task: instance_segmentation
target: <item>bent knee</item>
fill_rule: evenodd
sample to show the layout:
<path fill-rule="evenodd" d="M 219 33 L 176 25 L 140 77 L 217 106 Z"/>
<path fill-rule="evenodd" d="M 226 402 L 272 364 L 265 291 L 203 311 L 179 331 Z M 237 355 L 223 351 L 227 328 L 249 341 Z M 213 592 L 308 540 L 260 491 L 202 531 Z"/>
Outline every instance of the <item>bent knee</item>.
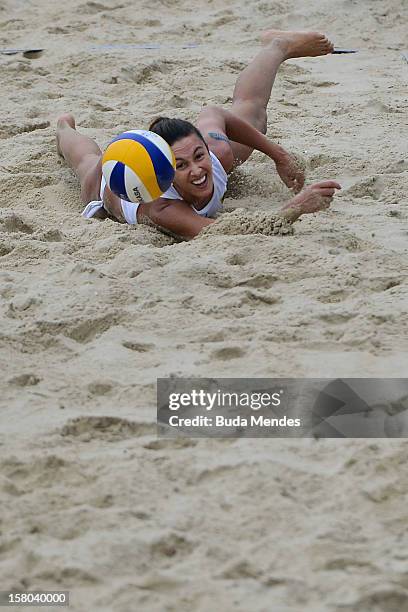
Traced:
<path fill-rule="evenodd" d="M 199 115 L 197 119 L 197 125 L 201 122 L 212 122 L 214 121 L 219 122 L 221 117 L 221 123 L 222 121 L 222 114 L 223 110 L 219 107 L 215 105 L 205 105 L 201 110 Z"/>
<path fill-rule="evenodd" d="M 249 123 L 259 131 L 265 135 L 267 131 L 267 113 L 263 105 L 261 100 L 254 99 L 248 100 L 249 99 L 235 98 L 232 107 L 232 112 L 242 119 Z"/>
<path fill-rule="evenodd" d="M 257 130 L 263 134 L 266 134 L 267 130 L 267 114 L 264 108 L 257 107 L 253 111 L 252 119 L 250 122 Z"/>
<path fill-rule="evenodd" d="M 266 111 L 262 111 L 262 115 L 256 120 L 257 122 L 256 128 L 263 134 L 265 135 L 267 132 L 267 115 Z"/>

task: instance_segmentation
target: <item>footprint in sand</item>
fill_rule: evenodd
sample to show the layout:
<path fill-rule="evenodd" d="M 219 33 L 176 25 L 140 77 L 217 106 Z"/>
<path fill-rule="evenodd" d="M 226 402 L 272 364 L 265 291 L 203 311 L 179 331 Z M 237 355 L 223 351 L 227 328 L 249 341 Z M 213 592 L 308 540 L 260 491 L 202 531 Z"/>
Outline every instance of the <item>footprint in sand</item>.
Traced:
<path fill-rule="evenodd" d="M 153 344 L 145 343 L 130 341 L 122 341 L 122 346 L 132 351 L 140 353 L 144 353 L 154 349 L 154 345 Z"/>
<path fill-rule="evenodd" d="M 224 347 L 211 352 L 211 359 L 215 359 L 221 361 L 228 361 L 232 359 L 237 359 L 246 356 L 246 351 L 239 347 Z"/>
<path fill-rule="evenodd" d="M 104 396 L 108 394 L 112 391 L 113 387 L 113 385 L 109 383 L 97 381 L 96 382 L 92 382 L 88 384 L 88 389 L 91 394 L 97 396 Z"/>
<path fill-rule="evenodd" d="M 244 253 L 234 253 L 234 254 L 227 257 L 225 261 L 228 265 L 241 267 L 251 263 L 251 259 L 250 256 Z"/>
<path fill-rule="evenodd" d="M 246 65 L 244 62 L 232 59 L 233 60 L 229 60 L 222 64 L 222 66 L 227 67 L 233 72 L 239 73 L 243 71 L 245 69 Z"/>
<path fill-rule="evenodd" d="M 87 15 L 91 15 L 99 13 L 105 11 L 114 11 L 119 9 L 124 8 L 125 4 L 116 4 L 116 3 L 112 6 L 98 2 L 93 1 L 86 2 L 81 8 L 77 9 L 79 13 Z"/>
<path fill-rule="evenodd" d="M 4 125 L 0 125 L 0 139 L 4 139 L 12 137 L 19 134 L 27 133 L 42 129 L 47 129 L 50 125 L 50 121 L 38 121 L 40 122 L 27 123 L 22 125 L 10 124 Z"/>
<path fill-rule="evenodd" d="M 92 318 L 82 321 L 79 323 L 74 324 L 67 322 L 62 323 L 60 331 L 61 333 L 81 344 L 86 344 L 112 327 L 118 324 L 118 315 L 113 313 L 97 318 Z"/>
<path fill-rule="evenodd" d="M 162 22 L 158 19 L 146 19 L 146 20 L 138 22 L 141 28 L 142 27 L 154 27 L 161 26 L 162 24 Z"/>
<path fill-rule="evenodd" d="M 276 275 L 264 273 L 261 273 L 247 278 L 236 283 L 236 286 L 246 286 L 254 288 L 262 289 L 268 289 L 272 287 L 275 282 L 280 279 Z"/>
<path fill-rule="evenodd" d="M 156 425 L 152 423 L 137 423 L 122 418 L 106 416 L 86 416 L 68 420 L 60 431 L 60 435 L 64 437 L 85 438 L 85 440 L 92 439 L 102 439 L 111 442 L 122 440 L 134 437 L 141 437 L 146 435 L 150 435 L 156 432 Z"/>
<path fill-rule="evenodd" d="M 324 304 L 330 304 L 339 303 L 347 299 L 348 295 L 344 290 L 333 289 L 328 291 L 323 294 L 316 297 L 317 301 L 318 301 Z"/>
<path fill-rule="evenodd" d="M 393 585 L 379 589 L 372 588 L 371 593 L 360 596 L 356 601 L 350 604 L 342 604 L 340 609 L 344 612 L 374 612 L 375 610 L 382 611 L 400 611 L 408 609 L 408 595 L 406 591 L 401 589 Z"/>
<path fill-rule="evenodd" d="M 226 568 L 220 572 L 219 577 L 220 578 L 228 580 L 233 580 L 235 581 L 245 579 L 254 579 L 259 582 L 262 575 L 262 570 L 251 562 L 247 560 L 244 559 L 240 560 L 234 561 L 230 564 L 228 564 Z"/>
<path fill-rule="evenodd" d="M 190 101 L 186 98 L 177 94 L 174 94 L 169 98 L 167 103 L 169 107 L 174 108 L 185 108 L 189 106 L 190 105 Z"/>
<path fill-rule="evenodd" d="M 8 305 L 7 317 L 14 318 L 20 313 L 25 313 L 29 311 L 30 318 L 31 317 L 35 308 L 42 304 L 42 300 L 36 296 L 25 293 L 25 294 L 15 297 Z"/>
<path fill-rule="evenodd" d="M 238 17 L 234 15 L 232 11 L 227 10 L 222 12 L 224 13 L 220 16 L 216 17 L 216 19 L 209 24 L 213 28 L 217 28 L 237 21 Z"/>
<path fill-rule="evenodd" d="M 176 558 L 180 561 L 188 556 L 193 552 L 195 547 L 193 543 L 186 538 L 176 533 L 170 533 L 162 536 L 157 540 L 152 542 L 149 547 L 150 549 L 151 556 L 158 561 L 168 558 Z"/>
<path fill-rule="evenodd" d="M 113 107 L 106 104 L 95 101 L 94 100 L 91 104 L 92 107 L 96 110 L 103 112 L 112 112 L 116 110 Z"/>
<path fill-rule="evenodd" d="M 85 570 L 71 565 L 62 569 L 55 567 L 56 565 L 46 559 L 42 560 L 40 566 L 47 568 L 39 570 L 35 574 L 35 579 L 41 583 L 50 583 L 56 585 L 64 585 L 64 588 L 70 589 L 79 588 L 82 586 L 90 588 L 89 587 L 102 582 L 101 578 Z"/>
<path fill-rule="evenodd" d="M 12 252 L 15 246 L 8 242 L 0 241 L 0 257 L 6 256 Z"/>
<path fill-rule="evenodd" d="M 398 174 L 404 172 L 408 170 L 408 160 L 401 158 L 401 159 L 388 165 L 386 169 L 386 173 L 393 174 Z"/>
<path fill-rule="evenodd" d="M 71 28 L 69 26 L 67 27 L 55 26 L 51 26 L 46 29 L 46 32 L 52 34 L 68 34 L 71 32 Z"/>
<path fill-rule="evenodd" d="M 57 229 L 50 229 L 48 230 L 36 232 L 35 236 L 34 237 L 39 240 L 41 241 L 50 242 L 60 242 L 64 240 L 64 237 L 62 233 Z"/>
<path fill-rule="evenodd" d="M 153 76 L 170 73 L 172 69 L 170 62 L 156 60 L 146 65 L 132 65 L 121 67 L 121 74 L 124 80 L 140 84 L 147 82 L 149 82 Z"/>
<path fill-rule="evenodd" d="M 176 450 L 195 447 L 197 445 L 197 441 L 185 438 L 173 439 L 175 440 L 164 439 L 158 440 L 156 439 L 143 444 L 143 448 L 150 450 L 158 451 L 166 449 Z"/>
<path fill-rule="evenodd" d="M 352 319 L 357 316 L 357 313 L 351 312 L 336 312 L 330 311 L 332 312 L 328 312 L 317 315 L 319 319 L 331 325 L 340 325 L 346 323 Z"/>
<path fill-rule="evenodd" d="M 31 373 L 30 374 L 20 374 L 8 380 L 9 384 L 20 387 L 24 387 L 35 386 L 41 381 L 41 378 L 36 375 Z"/>
<path fill-rule="evenodd" d="M 272 7 L 270 0 L 263 0 L 258 2 L 256 6 L 256 10 L 265 15 L 269 21 L 271 17 L 271 11 L 273 8 L 274 22 L 274 27 L 282 28 L 280 22 L 276 22 L 275 16 L 284 15 L 288 14 L 291 8 L 291 3 L 288 2 L 288 0 L 274 0 Z"/>
<path fill-rule="evenodd" d="M 23 219 L 14 213 L 0 221 L 0 227 L 1 231 L 9 233 L 15 233 L 19 232 L 27 234 L 32 234 L 34 231 L 33 227 L 23 221 Z"/>

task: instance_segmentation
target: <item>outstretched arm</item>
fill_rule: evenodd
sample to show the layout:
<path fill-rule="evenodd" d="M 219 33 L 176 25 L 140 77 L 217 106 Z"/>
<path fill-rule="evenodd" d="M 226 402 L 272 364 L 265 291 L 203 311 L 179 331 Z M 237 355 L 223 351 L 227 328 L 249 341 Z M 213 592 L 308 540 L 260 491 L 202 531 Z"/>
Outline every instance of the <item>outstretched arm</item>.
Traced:
<path fill-rule="evenodd" d="M 152 222 L 166 231 L 179 237 L 189 240 L 195 237 L 203 230 L 214 223 L 215 233 L 220 229 L 222 234 L 225 228 L 225 234 L 232 233 L 260 233 L 259 224 L 255 222 L 255 230 L 245 224 L 237 223 L 238 231 L 231 231 L 229 227 L 230 214 L 223 215 L 217 220 L 202 217 L 193 211 L 189 205 L 180 200 L 166 200 L 161 198 L 150 203 L 141 203 L 138 212 L 138 222 Z M 270 216 L 272 224 L 286 222 L 286 227 L 295 222 L 301 215 L 314 213 L 328 208 L 336 190 L 342 189 L 337 182 L 329 180 L 314 184 L 307 187 L 290 201 L 279 211 L 273 214 L 265 213 L 265 218 Z M 271 233 L 281 233 L 273 231 Z"/>
<path fill-rule="evenodd" d="M 214 222 L 214 220 L 199 215 L 185 202 L 181 200 L 167 200 L 163 198 L 159 199 L 149 203 L 141 203 L 138 210 L 137 219 L 139 223 L 153 224 L 160 227 L 165 231 L 171 234 L 184 239 L 189 240 L 193 238 L 199 234 L 201 230 Z"/>
<path fill-rule="evenodd" d="M 151 202 L 141 202 L 137 212 L 137 222 L 151 225 L 158 226 L 166 232 L 178 237 L 189 240 L 197 236 L 202 229 L 215 221 L 198 215 L 186 202 L 179 200 L 168 200 L 164 198 L 159 198 Z M 104 207 L 107 212 L 119 221 L 123 223 L 125 222 L 122 212 L 120 198 L 114 194 L 107 186 L 104 192 Z"/>

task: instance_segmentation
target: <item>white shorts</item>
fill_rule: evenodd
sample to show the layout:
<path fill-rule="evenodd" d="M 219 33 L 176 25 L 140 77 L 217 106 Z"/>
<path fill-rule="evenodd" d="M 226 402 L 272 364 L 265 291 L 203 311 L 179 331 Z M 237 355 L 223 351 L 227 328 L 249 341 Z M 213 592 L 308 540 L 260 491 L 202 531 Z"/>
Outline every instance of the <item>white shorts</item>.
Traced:
<path fill-rule="evenodd" d="M 93 201 L 89 203 L 81 213 L 83 217 L 87 218 L 91 218 L 95 215 L 98 210 L 104 209 L 103 199 L 103 195 L 106 184 L 104 177 L 102 175 L 100 190 L 100 196 L 101 200 L 97 201 Z M 123 216 L 128 224 L 137 224 L 137 211 L 140 204 L 126 201 L 121 199 L 120 202 Z"/>

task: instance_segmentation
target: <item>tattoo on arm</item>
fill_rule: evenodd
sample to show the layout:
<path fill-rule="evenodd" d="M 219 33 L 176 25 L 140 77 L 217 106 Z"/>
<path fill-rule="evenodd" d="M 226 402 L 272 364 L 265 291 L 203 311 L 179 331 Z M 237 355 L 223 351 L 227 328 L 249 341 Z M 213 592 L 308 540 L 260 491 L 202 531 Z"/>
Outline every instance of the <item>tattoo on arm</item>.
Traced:
<path fill-rule="evenodd" d="M 208 132 L 208 135 L 216 140 L 224 141 L 228 143 L 229 143 L 229 140 L 227 136 L 221 133 L 215 132 Z"/>

